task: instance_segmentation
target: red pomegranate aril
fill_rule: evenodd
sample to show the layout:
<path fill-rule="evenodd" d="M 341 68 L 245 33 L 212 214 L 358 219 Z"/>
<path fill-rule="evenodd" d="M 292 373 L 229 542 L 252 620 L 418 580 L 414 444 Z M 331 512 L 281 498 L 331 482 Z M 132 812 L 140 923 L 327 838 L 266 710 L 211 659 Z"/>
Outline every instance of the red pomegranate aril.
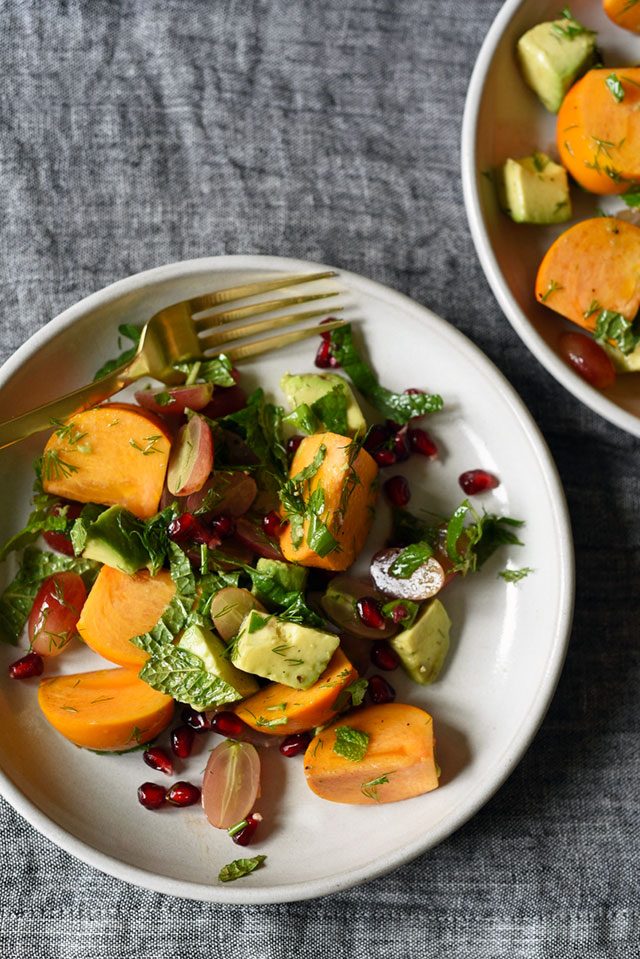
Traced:
<path fill-rule="evenodd" d="M 394 623 L 398 624 L 405 620 L 409 615 L 408 611 L 405 606 L 401 605 L 397 605 L 392 609 L 391 613 L 391 617 Z"/>
<path fill-rule="evenodd" d="M 431 459 L 436 458 L 438 454 L 438 448 L 435 442 L 429 434 L 423 428 L 413 428 L 408 430 L 408 439 L 410 450 L 413 452 Z"/>
<path fill-rule="evenodd" d="M 194 710 L 191 706 L 187 706 L 182 709 L 181 715 L 182 721 L 196 733 L 199 734 L 211 731 L 212 725 L 205 713 Z"/>
<path fill-rule="evenodd" d="M 311 740 L 309 733 L 298 733 L 287 736 L 282 742 L 279 747 L 281 753 L 288 758 L 293 757 L 305 751 Z"/>
<path fill-rule="evenodd" d="M 393 450 L 385 449 L 380 449 L 372 454 L 375 461 L 380 467 L 385 467 L 393 465 L 397 462 L 397 458 L 396 454 Z"/>
<path fill-rule="evenodd" d="M 162 747 L 152 747 L 144 751 L 143 755 L 143 759 L 146 764 L 155 770 L 169 775 L 173 775 L 173 764 L 171 759 L 167 752 Z"/>
<path fill-rule="evenodd" d="M 331 316 L 320 321 L 320 325 L 324 325 L 336 321 L 338 318 Z M 331 331 L 327 331 L 320 334 L 323 340 L 326 341 L 330 340 L 331 336 Z"/>
<path fill-rule="evenodd" d="M 408 439 L 408 431 L 406 427 L 403 427 L 399 429 L 394 438 L 393 444 L 396 457 L 396 462 L 403 462 L 410 458 L 410 451 Z"/>
<path fill-rule="evenodd" d="M 38 653 L 30 652 L 10 665 L 8 669 L 9 678 L 23 680 L 35 677 L 41 675 L 44 669 L 44 660 Z"/>
<path fill-rule="evenodd" d="M 399 508 L 403 508 L 409 503 L 411 496 L 411 492 L 408 482 L 404 476 L 396 475 L 387 480 L 384 484 L 384 492 L 387 498 L 392 505 Z"/>
<path fill-rule="evenodd" d="M 154 810 L 159 808 L 166 802 L 166 791 L 164 786 L 150 782 L 145 782 L 138 787 L 137 794 L 139 803 L 146 809 Z"/>
<path fill-rule="evenodd" d="M 373 642 L 370 653 L 371 662 L 378 668 L 387 671 L 393 671 L 398 667 L 400 662 L 399 658 L 395 652 L 386 641 L 381 640 Z"/>
<path fill-rule="evenodd" d="M 407 395 L 422 395 L 426 392 L 425 391 L 419 388 L 409 388 L 405 390 L 404 389 L 404 394 Z"/>
<path fill-rule="evenodd" d="M 189 726 L 185 724 L 177 727 L 171 733 L 171 748 L 174 754 L 181 759 L 185 759 L 189 757 L 192 751 L 195 735 L 195 731 Z"/>
<path fill-rule="evenodd" d="M 166 801 L 176 806 L 183 807 L 194 805 L 200 801 L 201 793 L 200 788 L 189 782 L 185 781 L 179 781 L 172 785 L 166 794 Z"/>
<path fill-rule="evenodd" d="M 476 495 L 496 488 L 499 484 L 499 480 L 494 474 L 482 469 L 475 469 L 464 472 L 460 475 L 458 481 L 460 486 L 467 495 Z"/>
<path fill-rule="evenodd" d="M 383 677 L 379 675 L 372 675 L 368 681 L 367 694 L 370 701 L 373 705 L 379 705 L 394 702 L 396 694 L 394 689 L 388 681 Z"/>
<path fill-rule="evenodd" d="M 390 434 L 387 428 L 383 425 L 377 424 L 370 429 L 365 439 L 364 445 L 364 449 L 372 455 L 389 440 Z"/>
<path fill-rule="evenodd" d="M 214 715 L 211 721 L 211 726 L 214 732 L 231 739 L 239 739 L 243 734 L 246 728 L 244 723 L 240 718 L 230 711 L 223 711 Z"/>
<path fill-rule="evenodd" d="M 314 363 L 315 363 L 316 367 L 324 369 L 330 367 L 332 357 L 330 339 L 330 334 L 324 334 L 328 337 L 325 339 L 324 337 L 317 351 Z"/>
<path fill-rule="evenodd" d="M 289 456 L 293 457 L 297 451 L 302 441 L 303 437 L 299 435 L 294 435 L 287 440 L 286 449 Z"/>
<path fill-rule="evenodd" d="M 230 516 L 222 514 L 211 518 L 210 525 L 213 532 L 221 541 L 233 535 L 235 531 L 235 522 Z"/>
<path fill-rule="evenodd" d="M 368 627 L 374 629 L 384 629 L 387 625 L 379 604 L 373 597 L 366 596 L 358 599 L 355 605 L 357 614 L 363 624 Z"/>
<path fill-rule="evenodd" d="M 185 540 L 195 538 L 202 530 L 201 524 L 192 513 L 184 513 L 170 522 L 168 529 L 168 534 L 171 539 L 177 542 L 181 542 Z"/>
<path fill-rule="evenodd" d="M 264 533 L 271 538 L 278 538 L 283 526 L 283 522 L 281 517 L 276 510 L 272 510 L 263 517 L 262 525 Z"/>
<path fill-rule="evenodd" d="M 261 814 L 251 814 L 244 819 L 245 824 L 242 829 L 230 833 L 233 842 L 239 845 L 246 846 L 250 844 L 262 819 Z"/>
<path fill-rule="evenodd" d="M 575 332 L 564 332 L 559 338 L 559 347 L 561 355 L 576 372 L 585 380 L 597 389 L 605 389 L 613 385 L 616 379 L 616 370 L 609 356 L 593 339 L 583 334 Z"/>

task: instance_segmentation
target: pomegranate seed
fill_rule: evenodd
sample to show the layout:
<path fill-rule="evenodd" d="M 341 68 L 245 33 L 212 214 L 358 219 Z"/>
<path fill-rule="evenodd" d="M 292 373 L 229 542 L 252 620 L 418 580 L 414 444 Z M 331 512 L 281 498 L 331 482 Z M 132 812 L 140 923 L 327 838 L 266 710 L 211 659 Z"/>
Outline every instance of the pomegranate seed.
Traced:
<path fill-rule="evenodd" d="M 397 462 L 397 457 L 394 451 L 387 449 L 380 449 L 373 454 L 373 457 L 377 464 L 382 467 L 393 465 Z"/>
<path fill-rule="evenodd" d="M 398 624 L 405 620 L 409 615 L 408 611 L 405 606 L 401 605 L 397 605 L 392 609 L 391 613 L 391 617 L 394 623 Z"/>
<path fill-rule="evenodd" d="M 23 680 L 35 677 L 41 675 L 44 669 L 44 663 L 43 659 L 38 653 L 30 652 L 10 665 L 8 671 L 10 678 L 15 679 Z"/>
<path fill-rule="evenodd" d="M 178 757 L 184 759 L 190 756 L 193 746 L 195 735 L 194 729 L 187 725 L 182 725 L 175 728 L 171 734 L 171 748 L 174 754 Z"/>
<path fill-rule="evenodd" d="M 616 379 L 616 371 L 610 358 L 602 348 L 591 338 L 583 334 L 575 332 L 565 332 L 559 338 L 559 348 L 562 356 L 580 376 L 597 389 L 605 389 L 613 385 Z"/>
<path fill-rule="evenodd" d="M 389 703 L 394 701 L 396 693 L 394 689 L 388 681 L 383 677 L 379 675 L 372 675 L 368 681 L 367 694 L 372 704 L 376 705 Z"/>
<path fill-rule="evenodd" d="M 378 603 L 374 598 L 365 596 L 357 600 L 356 605 L 356 611 L 362 623 L 366 626 L 373 629 L 384 629 L 386 625 L 385 620 Z"/>
<path fill-rule="evenodd" d="M 328 324 L 328 323 L 336 321 L 337 317 L 328 317 L 320 321 L 320 325 Z M 327 331 L 329 332 L 324 332 L 320 334 L 323 340 L 328 341 L 331 337 L 331 331 Z"/>
<path fill-rule="evenodd" d="M 384 491 L 390 503 L 394 506 L 400 508 L 404 507 L 409 503 L 411 496 L 411 492 L 408 482 L 404 476 L 396 475 L 388 479 L 384 484 Z"/>
<path fill-rule="evenodd" d="M 205 713 L 194 710 L 191 706 L 187 706 L 182 710 L 181 717 L 183 722 L 197 733 L 199 734 L 207 732 L 213 728 L 211 722 L 207 717 Z"/>
<path fill-rule="evenodd" d="M 395 652 L 386 641 L 375 641 L 372 645 L 370 653 L 370 657 L 373 664 L 378 668 L 387 671 L 395 670 L 399 665 L 399 658 Z"/>
<path fill-rule="evenodd" d="M 419 388 L 409 388 L 405 390 L 404 389 L 404 394 L 407 395 L 422 395 L 426 392 L 425 391 Z"/>
<path fill-rule="evenodd" d="M 245 823 L 244 827 L 236 832 L 230 833 L 233 842 L 242 846 L 246 846 L 250 844 L 259 825 L 263 817 L 259 814 L 250 814 L 244 821 Z"/>
<path fill-rule="evenodd" d="M 228 738 L 238 739 L 242 736 L 245 729 L 245 725 L 241 719 L 233 713 L 229 711 L 223 711 L 214 715 L 211 724 L 213 730 L 217 733 Z"/>
<path fill-rule="evenodd" d="M 180 807 L 184 807 L 193 805 L 199 802 L 201 794 L 200 788 L 189 782 L 185 781 L 177 781 L 169 790 L 166 794 L 166 798 L 167 802 Z"/>
<path fill-rule="evenodd" d="M 280 534 L 283 524 L 282 518 L 277 511 L 273 510 L 263 517 L 262 525 L 263 530 L 268 537 L 273 538 L 277 538 Z"/>
<path fill-rule="evenodd" d="M 331 348 L 329 335 L 325 334 L 326 340 L 324 337 L 316 353 L 315 362 L 316 367 L 321 368 L 329 368 L 331 359 Z"/>
<path fill-rule="evenodd" d="M 364 443 L 364 448 L 372 455 L 389 440 L 390 434 L 386 427 L 379 424 L 374 426 L 369 430 Z"/>
<path fill-rule="evenodd" d="M 168 775 L 173 775 L 173 764 L 170 757 L 165 750 L 160 747 L 153 747 L 143 752 L 143 759 L 146 764 L 155 770 L 162 772 Z"/>
<path fill-rule="evenodd" d="M 168 530 L 168 534 L 171 539 L 177 542 L 182 542 L 189 539 L 198 540 L 205 542 L 209 539 L 209 535 L 200 522 L 192 513 L 184 513 L 173 520 L 169 525 Z"/>
<path fill-rule="evenodd" d="M 164 803 L 166 799 L 166 791 L 163 786 L 150 782 L 145 782 L 137 789 L 138 801 L 143 807 L 154 810 L 160 808 Z"/>
<path fill-rule="evenodd" d="M 410 458 L 410 450 L 408 440 L 408 432 L 407 427 L 402 427 L 396 434 L 394 438 L 394 451 L 396 455 L 396 461 L 401 462 Z"/>
<path fill-rule="evenodd" d="M 475 495 L 496 488 L 499 484 L 498 478 L 493 474 L 481 469 L 474 469 L 461 474 L 458 481 L 460 486 L 467 495 Z"/>
<path fill-rule="evenodd" d="M 222 540 L 232 536 L 235 532 L 235 523 L 231 517 L 227 515 L 220 515 L 213 518 L 210 523 L 213 533 Z"/>
<path fill-rule="evenodd" d="M 311 738 L 308 733 L 298 733 L 287 736 L 282 742 L 279 747 L 281 753 L 288 758 L 293 757 L 305 751 L 311 740 Z"/>
<path fill-rule="evenodd" d="M 432 438 L 424 429 L 418 428 L 414 428 L 408 430 L 408 440 L 411 451 L 431 459 L 437 457 L 438 453 L 438 447 Z"/>
<path fill-rule="evenodd" d="M 297 451 L 302 441 L 303 437 L 299 435 L 294 435 L 289 438 L 286 445 L 287 452 L 289 456 L 293 457 Z"/>

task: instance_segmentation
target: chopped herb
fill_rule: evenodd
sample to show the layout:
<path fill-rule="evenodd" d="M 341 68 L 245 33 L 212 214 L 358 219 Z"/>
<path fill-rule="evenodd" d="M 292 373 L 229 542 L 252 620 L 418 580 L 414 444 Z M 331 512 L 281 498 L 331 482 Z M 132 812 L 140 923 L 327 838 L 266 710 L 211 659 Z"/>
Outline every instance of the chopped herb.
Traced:
<path fill-rule="evenodd" d="M 137 351 L 142 331 L 142 328 L 131 324 L 123 324 L 118 327 L 119 334 L 133 343 L 132 347 L 125 350 L 117 357 L 106 362 L 97 372 L 94 377 L 94 381 L 102 378 L 110 374 L 133 358 Z M 118 347 L 121 348 L 120 338 L 118 342 Z"/>
<path fill-rule="evenodd" d="M 342 386 L 338 385 L 323 395 L 311 405 L 312 413 L 316 416 L 327 431 L 336 433 L 340 435 L 346 435 L 348 431 L 347 410 L 348 406 L 346 393 Z"/>
<path fill-rule="evenodd" d="M 46 450 L 42 457 L 42 474 L 46 480 L 58 480 L 62 478 L 67 478 L 71 475 L 78 472 L 78 467 L 61 458 L 61 452 L 52 448 L 51 450 Z"/>
<path fill-rule="evenodd" d="M 624 355 L 628 355 L 633 352 L 640 341 L 640 333 L 635 322 L 629 320 L 620 313 L 614 311 L 603 309 L 598 316 L 594 333 L 594 338 L 599 341 L 613 341 Z"/>
<path fill-rule="evenodd" d="M 362 761 L 366 754 L 370 736 L 366 733 L 348 726 L 340 726 L 335 728 L 335 739 L 333 750 L 335 753 L 351 761 L 356 762 Z"/>
<path fill-rule="evenodd" d="M 595 32 L 586 28 L 575 19 L 569 8 L 565 7 L 561 12 L 559 16 L 558 21 L 553 24 L 551 30 L 555 37 L 561 40 L 566 39 L 572 41 L 578 36 L 587 35 L 595 36 Z"/>
<path fill-rule="evenodd" d="M 401 579 L 405 579 L 410 577 L 433 556 L 433 548 L 428 542 L 422 541 L 405 547 L 389 567 L 390 574 L 396 578 Z"/>
<path fill-rule="evenodd" d="M 179 646 L 168 645 L 151 655 L 138 675 L 153 688 L 170 696 L 199 710 L 230 703 L 241 698 L 235 688 L 220 677 L 208 671 L 202 659 L 195 654 Z"/>
<path fill-rule="evenodd" d="M 505 569 L 498 573 L 498 576 L 510 583 L 516 583 L 525 578 L 535 570 L 529 567 L 524 567 L 519 569 Z"/>
<path fill-rule="evenodd" d="M 219 872 L 218 879 L 222 882 L 234 881 L 249 874 L 262 865 L 266 859 L 266 855 L 258 855 L 251 858 L 243 858 L 235 860 L 223 867 Z"/>
<path fill-rule="evenodd" d="M 633 208 L 640 207 L 640 183 L 635 183 L 624 192 L 621 197 L 627 206 Z"/>
<path fill-rule="evenodd" d="M 11 552 L 23 549 L 26 546 L 35 541 L 40 534 L 47 531 L 66 532 L 69 522 L 67 516 L 68 506 L 63 506 L 57 498 L 41 492 L 35 496 L 33 501 L 34 509 L 28 518 L 24 528 L 8 539 L 0 549 L 0 561 L 4 560 Z M 58 506 L 57 512 L 53 512 L 53 506 Z"/>
<path fill-rule="evenodd" d="M 162 434 L 156 434 L 142 439 L 145 444 L 145 447 L 140 446 L 136 440 L 132 438 L 129 440 L 129 444 L 135 449 L 140 452 L 145 456 L 161 451 L 155 446 L 157 442 L 162 439 Z"/>
<path fill-rule="evenodd" d="M 361 785 L 361 792 L 367 797 L 379 803 L 378 791 L 377 787 L 389 782 L 388 775 L 390 774 L 384 774 L 379 777 L 366 782 Z"/>
<path fill-rule="evenodd" d="M 261 616 L 256 611 L 252 612 L 248 627 L 248 634 L 251 634 L 264 628 L 271 618 L 270 616 Z"/>
<path fill-rule="evenodd" d="M 342 689 L 339 693 L 332 708 L 334 712 L 341 712 L 349 708 L 358 706 L 362 704 L 368 685 L 368 680 L 363 678 L 359 678 Z"/>
<path fill-rule="evenodd" d="M 87 432 L 80 432 L 75 424 L 72 422 L 65 423 L 58 419 L 52 418 L 50 422 L 54 428 L 54 435 L 59 438 L 65 441 L 68 445 L 72 446 L 76 445 L 79 441 L 88 435 Z"/>
<path fill-rule="evenodd" d="M 373 369 L 362 358 L 354 345 L 351 325 L 347 324 L 343 327 L 333 330 L 330 335 L 332 352 L 346 373 L 358 389 L 381 413 L 402 425 L 413 417 L 439 411 L 443 408 L 443 400 L 439 395 L 422 393 L 394 393 L 381 386 Z"/>
<path fill-rule="evenodd" d="M 583 315 L 585 319 L 589 318 L 593 315 L 601 310 L 602 308 L 598 301 L 595 299 L 593 299 L 588 309 L 584 311 Z"/>
<path fill-rule="evenodd" d="M 540 298 L 541 303 L 546 303 L 549 297 L 555 292 L 561 291 L 565 288 L 558 283 L 558 282 L 552 279 L 549 283 L 548 287 L 544 294 Z"/>
<path fill-rule="evenodd" d="M 550 160 L 543 154 L 537 151 L 533 151 L 532 157 L 535 169 L 539 172 L 543 172 Z"/>
<path fill-rule="evenodd" d="M 157 405 L 163 407 L 168 406 L 176 402 L 169 392 L 165 391 L 161 391 L 163 392 L 156 393 L 153 398 Z"/>
<path fill-rule="evenodd" d="M 419 604 L 411 600 L 399 599 L 395 599 L 383 605 L 381 611 L 384 617 L 391 620 L 399 625 L 404 630 L 409 629 L 414 623 L 420 608 Z M 394 611 L 400 607 L 407 614 L 403 617 L 394 618 Z"/>
<path fill-rule="evenodd" d="M 484 513 L 481 517 L 472 507 L 467 499 L 456 509 L 447 526 L 446 541 L 447 554 L 454 564 L 455 570 L 463 574 L 475 571 L 480 568 L 500 545 L 523 545 L 513 530 L 522 526 L 524 522 L 511 518 Z M 473 521 L 468 525 L 464 524 L 469 515 Z"/>
<path fill-rule="evenodd" d="M 610 73 L 605 79 L 605 83 L 616 102 L 620 103 L 624 100 L 625 94 L 624 88 L 619 77 L 614 73 Z"/>
<path fill-rule="evenodd" d="M 232 374 L 232 363 L 226 355 L 220 354 L 212 359 L 192 362 L 181 362 L 174 364 L 174 369 L 185 374 L 187 386 L 199 380 L 223 387 L 232 387 L 236 384 Z"/>
<path fill-rule="evenodd" d="M 234 836 L 240 832 L 248 825 L 248 820 L 244 819 L 228 828 L 227 832 L 230 837 Z"/>

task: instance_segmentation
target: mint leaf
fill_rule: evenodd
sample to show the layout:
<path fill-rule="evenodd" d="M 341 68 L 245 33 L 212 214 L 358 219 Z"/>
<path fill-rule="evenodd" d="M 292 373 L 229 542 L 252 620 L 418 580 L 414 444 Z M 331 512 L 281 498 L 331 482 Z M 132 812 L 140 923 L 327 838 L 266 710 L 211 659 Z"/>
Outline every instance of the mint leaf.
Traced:
<path fill-rule="evenodd" d="M 410 418 L 438 411 L 443 408 L 443 400 L 439 395 L 419 394 L 396 394 L 381 386 L 373 369 L 362 358 L 354 345 L 351 324 L 331 331 L 331 348 L 332 352 L 358 390 L 385 416 L 401 424 L 407 423 Z"/>
<path fill-rule="evenodd" d="M 225 429 L 230 430 L 241 436 L 261 464 L 256 473 L 256 480 L 262 488 L 273 490 L 288 478 L 288 459 L 282 436 L 283 409 L 265 401 L 263 389 L 258 389 L 248 398 L 246 407 L 217 421 Z"/>
<path fill-rule="evenodd" d="M 363 678 L 359 678 L 342 689 L 339 693 L 332 708 L 333 712 L 342 712 L 353 707 L 356 707 L 362 704 L 368 685 L 368 680 Z"/>
<path fill-rule="evenodd" d="M 131 324 L 123 324 L 118 327 L 118 331 L 121 337 L 128 339 L 133 343 L 132 347 L 125 350 L 117 357 L 106 362 L 97 372 L 94 377 L 94 381 L 98 380 L 106 376 L 133 358 L 136 354 L 142 332 L 142 328 Z M 121 345 L 119 340 L 118 347 Z"/>
<path fill-rule="evenodd" d="M 185 703 L 200 711 L 216 706 L 236 701 L 242 698 L 235 688 L 216 675 L 208 672 L 202 659 L 195 654 L 178 646 L 168 645 L 156 651 L 145 664 L 138 675 L 153 688 L 172 697 L 181 703 Z"/>
<path fill-rule="evenodd" d="M 623 101 L 625 96 L 624 88 L 619 78 L 615 73 L 612 73 L 606 77 L 604 82 L 615 101 L 619 103 Z"/>
<path fill-rule="evenodd" d="M 337 754 L 351 761 L 356 762 L 362 761 L 366 754 L 370 737 L 368 734 L 348 726 L 340 726 L 335 729 L 336 738 L 334 744 L 333 751 Z"/>
<path fill-rule="evenodd" d="M 194 603 L 196 591 L 195 578 L 188 558 L 176 544 L 169 540 L 168 545 L 171 577 L 176 585 L 176 592 L 157 623 L 150 631 L 132 638 L 129 642 L 153 655 L 161 652 L 165 647 L 172 646 L 176 636 L 187 625 Z"/>
<path fill-rule="evenodd" d="M 640 336 L 635 321 L 631 321 L 618 312 L 603 309 L 598 316 L 594 333 L 594 338 L 599 341 L 606 341 L 613 340 L 624 355 L 632 353 L 640 341 Z"/>
<path fill-rule="evenodd" d="M 621 196 L 627 206 L 631 208 L 635 208 L 640 207 L 640 183 L 634 184 L 627 190 Z"/>
<path fill-rule="evenodd" d="M 218 879 L 222 882 L 226 882 L 233 881 L 249 874 L 262 865 L 266 859 L 266 855 L 258 855 L 251 858 L 244 858 L 235 860 L 224 866 L 219 872 Z"/>
<path fill-rule="evenodd" d="M 484 513 L 479 515 L 466 499 L 454 513 L 447 527 L 446 546 L 449 557 L 455 565 L 456 570 L 464 575 L 480 568 L 501 545 L 523 545 L 514 531 L 525 523 L 510 517 Z M 469 515 L 474 520 L 465 527 L 465 521 Z"/>
<path fill-rule="evenodd" d="M 294 600 L 284 609 L 278 613 L 278 618 L 286 621 L 295 623 L 327 632 L 335 632 L 334 628 L 322 617 L 313 611 L 307 604 L 304 594 L 301 592 L 296 595 Z"/>
<path fill-rule="evenodd" d="M 428 542 L 423 541 L 405 547 L 390 566 L 389 571 L 394 578 L 405 579 L 411 576 L 433 556 L 433 548 Z"/>
<path fill-rule="evenodd" d="M 45 531 L 66 532 L 68 524 L 67 513 L 68 507 L 64 506 L 54 516 L 51 512 L 54 505 L 61 503 L 58 498 L 42 493 L 34 497 L 34 509 L 29 516 L 23 529 L 12 536 L 5 542 L 0 550 L 0 561 L 4 560 L 11 552 L 20 550 L 32 543 Z"/>
<path fill-rule="evenodd" d="M 346 394 L 342 386 L 337 385 L 330 391 L 324 394 L 310 406 L 312 411 L 327 431 L 343 435 L 348 434 L 347 410 L 348 406 Z"/>
<path fill-rule="evenodd" d="M 498 576 L 510 583 L 517 583 L 526 577 L 535 570 L 529 567 L 524 567 L 519 569 L 506 569 L 499 572 Z"/>
<path fill-rule="evenodd" d="M 404 630 L 409 629 L 414 623 L 420 608 L 420 605 L 414 601 L 402 599 L 395 599 L 383 605 L 381 611 L 384 617 L 391 620 L 399 625 Z M 394 611 L 399 608 L 406 614 L 403 618 L 394 618 Z"/>
<path fill-rule="evenodd" d="M 72 571 L 82 575 L 88 586 L 92 583 L 98 571 L 98 564 L 88 560 L 84 560 L 38 549 L 29 545 L 24 552 L 19 570 L 15 578 L 5 589 L 0 598 L 0 640 L 15 645 L 25 624 L 37 593 L 44 580 L 52 574 L 63 571 Z"/>
<path fill-rule="evenodd" d="M 233 387 L 236 383 L 231 373 L 232 363 L 226 355 L 221 354 L 209 360 L 189 362 L 181 362 L 174 364 L 173 368 L 177 371 L 185 374 L 186 381 L 190 384 L 198 381 L 203 382 L 209 382 L 222 387 Z"/>
<path fill-rule="evenodd" d="M 308 434 L 312 434 L 318 431 L 320 424 L 318 418 L 307 403 L 298 405 L 298 406 L 283 418 L 283 422 L 290 426 L 296 431 Z"/>

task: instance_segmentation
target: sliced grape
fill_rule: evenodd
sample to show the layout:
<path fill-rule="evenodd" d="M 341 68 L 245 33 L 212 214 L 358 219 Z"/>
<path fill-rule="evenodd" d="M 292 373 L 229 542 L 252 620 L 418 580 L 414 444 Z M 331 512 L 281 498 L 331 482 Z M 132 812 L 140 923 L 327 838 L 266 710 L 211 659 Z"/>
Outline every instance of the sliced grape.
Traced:
<path fill-rule="evenodd" d="M 251 610 L 255 609 L 262 612 L 266 612 L 263 606 L 249 590 L 235 587 L 225 587 L 216 594 L 211 603 L 210 613 L 216 631 L 224 641 L 228 642 L 236 636 L 244 619 Z"/>
<path fill-rule="evenodd" d="M 324 595 L 321 600 L 321 604 L 324 611 L 339 628 L 357 636 L 374 640 L 387 638 L 395 634 L 398 628 L 393 622 L 389 621 L 388 625 L 381 629 L 368 627 L 363 621 L 356 607 L 357 601 L 365 597 L 371 598 L 381 606 L 387 602 L 387 596 L 377 591 L 370 582 L 365 582 L 349 576 L 337 576 L 330 582 Z"/>
<path fill-rule="evenodd" d="M 227 829 L 242 821 L 251 812 L 260 793 L 260 759 L 256 749 L 251 743 L 229 740 L 225 740 L 211 752 L 205 771 L 202 790 L 202 804 L 208 820 L 215 828 Z"/>
<path fill-rule="evenodd" d="M 67 646 L 76 633 L 76 628 L 87 594 L 83 579 L 75 572 L 59 572 L 44 580 L 35 598 L 28 620 L 28 634 L 32 650 L 46 657 L 59 655 Z"/>
<path fill-rule="evenodd" d="M 205 419 L 198 414 L 194 414 L 189 421 L 180 428 L 171 453 L 167 476 L 167 486 L 169 491 L 177 496 L 185 496 L 200 490 L 209 476 L 213 467 L 213 442 L 211 430 Z"/>
<path fill-rule="evenodd" d="M 399 547 L 380 551 L 373 558 L 370 568 L 372 578 L 377 587 L 388 596 L 416 601 L 426 600 L 437 594 L 445 583 L 445 573 L 441 564 L 436 558 L 432 556 L 409 576 L 405 578 L 400 578 L 392 575 L 388 570 L 403 550 Z"/>
<path fill-rule="evenodd" d="M 155 414 L 166 415 L 179 415 L 184 413 L 187 408 L 196 411 L 204 409 L 211 400 L 213 392 L 213 383 L 200 383 L 189 386 L 169 387 L 136 391 L 135 398 L 139 405 Z"/>

